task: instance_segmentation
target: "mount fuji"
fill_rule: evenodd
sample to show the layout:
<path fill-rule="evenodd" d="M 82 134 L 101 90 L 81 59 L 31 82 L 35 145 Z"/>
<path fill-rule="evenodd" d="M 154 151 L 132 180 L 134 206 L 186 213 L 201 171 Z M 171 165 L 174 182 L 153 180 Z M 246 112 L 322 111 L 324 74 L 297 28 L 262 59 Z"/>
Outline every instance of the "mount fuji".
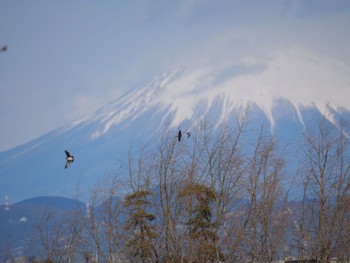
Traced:
<path fill-rule="evenodd" d="M 189 130 L 206 116 L 217 128 L 235 114 L 243 110 L 249 105 L 254 105 L 251 118 L 258 123 L 266 123 L 270 131 L 285 138 L 291 138 L 308 123 L 314 122 L 326 111 L 331 112 L 327 116 L 328 120 L 335 125 L 338 116 L 350 117 L 350 65 L 298 48 L 280 51 L 260 59 L 249 57 L 236 61 L 219 65 L 206 65 L 169 71 L 159 75 L 139 86 L 127 94 L 105 106 L 90 116 L 53 131 L 18 147 L 0 153 L 0 191 L 2 195 L 8 194 L 12 203 L 28 198 L 45 195 L 76 196 L 87 198 L 90 187 L 107 175 L 116 173 L 119 160 L 124 158 L 132 141 L 144 143 L 155 141 L 165 127 L 174 129 L 174 137 L 179 128 Z M 65 149 L 75 156 L 75 161 L 65 170 Z"/>

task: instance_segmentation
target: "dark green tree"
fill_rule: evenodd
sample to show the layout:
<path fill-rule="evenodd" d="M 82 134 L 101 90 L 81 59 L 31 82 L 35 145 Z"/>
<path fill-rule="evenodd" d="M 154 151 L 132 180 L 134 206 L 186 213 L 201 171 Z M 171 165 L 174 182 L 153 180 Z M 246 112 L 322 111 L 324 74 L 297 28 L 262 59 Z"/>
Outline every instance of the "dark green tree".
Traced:
<path fill-rule="evenodd" d="M 188 226 L 189 236 L 193 250 L 193 254 L 189 260 L 189 262 L 217 262 L 223 260 L 223 255 L 217 245 L 218 237 L 214 230 L 217 226 L 217 223 L 213 221 L 213 216 L 211 205 L 215 200 L 216 194 L 213 189 L 202 184 L 192 183 L 188 185 L 180 192 L 180 196 L 185 198 L 189 213 L 188 221 L 187 219 L 184 224 Z"/>
<path fill-rule="evenodd" d="M 151 203 L 147 200 L 149 195 L 151 194 L 150 191 L 140 190 L 126 196 L 124 201 L 124 205 L 129 211 L 129 215 L 128 219 L 125 224 L 125 229 L 130 232 L 130 238 L 127 242 L 126 245 L 128 253 L 133 259 L 137 259 L 141 262 L 153 262 L 158 261 L 158 257 L 157 253 L 153 244 L 153 240 L 157 237 L 154 226 L 151 224 L 156 218 L 154 214 L 147 212 L 151 205 Z"/>

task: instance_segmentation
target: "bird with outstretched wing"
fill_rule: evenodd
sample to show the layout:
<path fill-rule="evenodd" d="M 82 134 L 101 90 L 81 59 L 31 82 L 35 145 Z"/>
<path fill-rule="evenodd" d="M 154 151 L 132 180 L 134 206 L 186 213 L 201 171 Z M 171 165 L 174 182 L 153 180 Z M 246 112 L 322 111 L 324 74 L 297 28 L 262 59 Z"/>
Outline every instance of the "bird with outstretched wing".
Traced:
<path fill-rule="evenodd" d="M 73 161 L 74 163 L 74 156 L 73 156 L 66 150 L 65 149 L 66 159 L 66 163 L 65 168 L 66 170 Z"/>

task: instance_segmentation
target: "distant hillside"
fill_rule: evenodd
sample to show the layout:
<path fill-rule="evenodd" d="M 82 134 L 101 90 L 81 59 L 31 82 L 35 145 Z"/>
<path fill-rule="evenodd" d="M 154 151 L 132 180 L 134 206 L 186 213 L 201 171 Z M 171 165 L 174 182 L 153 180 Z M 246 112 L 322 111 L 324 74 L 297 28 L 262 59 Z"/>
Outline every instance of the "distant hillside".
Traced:
<path fill-rule="evenodd" d="M 10 210 L 6 211 L 4 205 L 0 206 L 0 251 L 6 251 L 7 248 L 11 247 L 11 254 L 19 254 L 24 253 L 23 249 L 27 246 L 31 238 L 38 236 L 37 227 L 41 222 L 45 221 L 45 216 L 49 215 L 52 221 L 60 220 L 70 212 L 80 210 L 85 213 L 86 205 L 80 201 L 62 197 L 47 197 L 43 196 L 25 200 L 10 206 Z"/>
<path fill-rule="evenodd" d="M 66 210 L 71 210 L 84 209 L 85 207 L 85 203 L 75 200 L 63 197 L 55 196 L 40 196 L 42 197 L 37 197 L 24 200 L 13 205 L 13 207 L 18 208 L 30 206 L 47 206 L 51 208 Z"/>

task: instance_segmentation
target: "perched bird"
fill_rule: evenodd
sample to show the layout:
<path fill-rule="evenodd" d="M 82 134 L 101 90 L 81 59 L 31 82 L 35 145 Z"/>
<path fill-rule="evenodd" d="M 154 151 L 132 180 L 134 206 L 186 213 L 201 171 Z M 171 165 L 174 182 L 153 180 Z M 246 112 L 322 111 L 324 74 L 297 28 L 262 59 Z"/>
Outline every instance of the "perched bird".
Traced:
<path fill-rule="evenodd" d="M 191 135 L 191 133 L 190 132 L 186 132 L 187 137 L 188 139 Z"/>
<path fill-rule="evenodd" d="M 66 157 L 66 162 L 65 169 L 67 169 L 69 167 L 70 163 L 74 162 L 74 156 L 70 155 L 70 153 L 66 150 L 65 149 Z"/>
<path fill-rule="evenodd" d="M 3 52 L 7 50 L 7 46 L 2 46 L 4 47 L 0 47 L 0 52 Z"/>
<path fill-rule="evenodd" d="M 180 142 L 182 137 L 182 133 L 180 129 L 177 136 L 179 142 Z"/>

